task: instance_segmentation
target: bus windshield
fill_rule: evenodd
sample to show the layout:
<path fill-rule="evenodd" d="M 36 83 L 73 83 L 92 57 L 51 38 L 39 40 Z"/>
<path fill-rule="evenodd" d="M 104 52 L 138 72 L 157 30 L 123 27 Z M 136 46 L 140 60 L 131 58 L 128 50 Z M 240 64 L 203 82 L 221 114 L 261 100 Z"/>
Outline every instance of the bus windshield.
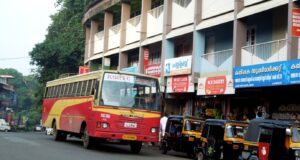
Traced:
<path fill-rule="evenodd" d="M 159 111 L 160 101 L 159 88 L 157 79 L 140 76 L 112 73 L 105 73 L 103 82 L 102 87 L 100 103 L 103 105 L 118 107 L 134 108 L 150 110 Z"/>

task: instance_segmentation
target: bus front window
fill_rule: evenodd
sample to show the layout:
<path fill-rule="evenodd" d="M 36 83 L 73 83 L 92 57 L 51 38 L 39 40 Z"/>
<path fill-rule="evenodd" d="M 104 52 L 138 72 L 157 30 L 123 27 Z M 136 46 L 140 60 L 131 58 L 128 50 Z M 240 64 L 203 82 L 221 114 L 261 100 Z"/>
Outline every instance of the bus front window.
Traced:
<path fill-rule="evenodd" d="M 160 104 L 160 98 L 157 79 L 148 78 L 148 77 L 128 75 L 125 74 L 107 73 L 104 76 L 104 80 L 102 85 L 101 98 L 101 103 L 104 105 L 118 107 L 135 108 L 139 109 L 154 110 L 158 112 Z"/>

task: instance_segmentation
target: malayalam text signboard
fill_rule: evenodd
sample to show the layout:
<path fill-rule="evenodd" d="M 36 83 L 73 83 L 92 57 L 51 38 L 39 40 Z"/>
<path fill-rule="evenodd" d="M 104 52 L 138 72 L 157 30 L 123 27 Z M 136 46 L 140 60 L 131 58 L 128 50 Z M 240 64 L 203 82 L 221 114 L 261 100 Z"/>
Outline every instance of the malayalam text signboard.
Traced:
<path fill-rule="evenodd" d="M 226 76 L 207 77 L 199 78 L 198 81 L 198 86 L 197 95 L 218 95 L 229 94 L 233 94 L 235 93 L 235 89 L 233 87 L 233 82 L 231 74 Z"/>
<path fill-rule="evenodd" d="M 233 71 L 234 88 L 248 88 L 252 87 L 275 86 L 285 85 L 296 84 L 300 84 L 300 59 L 296 59 L 296 60 L 285 61 L 270 63 L 238 67 L 234 68 Z"/>
<path fill-rule="evenodd" d="M 191 82 L 192 76 L 190 75 L 183 75 L 179 76 L 169 77 L 167 79 L 167 88 L 166 92 L 169 93 L 181 93 L 194 92 L 194 83 Z"/>
<path fill-rule="evenodd" d="M 165 76 L 182 75 L 186 74 L 190 74 L 192 70 L 192 56 L 184 56 L 182 57 L 174 58 L 170 59 L 166 59 L 165 61 L 165 65 L 164 72 Z"/>

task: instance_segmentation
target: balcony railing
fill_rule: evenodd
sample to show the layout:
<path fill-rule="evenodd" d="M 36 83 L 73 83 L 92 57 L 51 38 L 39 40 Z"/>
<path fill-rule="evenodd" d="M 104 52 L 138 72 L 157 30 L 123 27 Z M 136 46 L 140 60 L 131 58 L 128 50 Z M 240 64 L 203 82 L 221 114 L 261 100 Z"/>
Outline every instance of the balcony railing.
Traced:
<path fill-rule="evenodd" d="M 135 17 L 134 17 L 128 20 L 127 22 L 133 26 L 137 26 L 140 22 L 141 16 L 140 15 Z"/>
<path fill-rule="evenodd" d="M 164 7 L 162 4 L 161 6 L 154 8 L 153 9 L 148 11 L 149 14 L 156 18 L 158 18 L 159 17 L 162 12 L 163 14 Z"/>
<path fill-rule="evenodd" d="M 246 46 L 242 47 L 242 65 L 248 65 L 250 61 L 250 64 L 257 64 L 267 62 L 272 62 L 277 61 L 286 60 L 287 56 L 287 39 L 281 39 L 279 40 L 271 41 L 269 42 Z"/>
<path fill-rule="evenodd" d="M 202 58 L 206 59 L 207 61 L 214 65 L 218 67 L 222 65 L 227 59 L 231 57 L 233 52 L 232 53 L 232 49 L 228 49 L 228 50 L 217 51 L 212 53 L 207 53 L 202 55 Z"/>

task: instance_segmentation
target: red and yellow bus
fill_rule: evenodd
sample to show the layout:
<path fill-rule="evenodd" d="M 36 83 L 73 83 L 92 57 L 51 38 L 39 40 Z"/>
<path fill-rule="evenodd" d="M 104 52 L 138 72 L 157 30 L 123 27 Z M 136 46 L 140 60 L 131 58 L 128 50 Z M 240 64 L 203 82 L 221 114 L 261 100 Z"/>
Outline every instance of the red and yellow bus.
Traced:
<path fill-rule="evenodd" d="M 43 104 L 42 122 L 45 127 L 53 128 L 54 139 L 59 141 L 66 140 L 67 135 L 77 136 L 82 138 L 84 148 L 91 148 L 96 142 L 103 141 L 117 141 L 123 143 L 130 144 L 132 152 L 139 153 L 143 142 L 158 142 L 159 129 L 161 97 L 159 91 L 159 84 L 157 78 L 140 74 L 135 74 L 116 71 L 96 71 L 87 74 L 71 76 L 47 82 L 46 87 Z"/>

